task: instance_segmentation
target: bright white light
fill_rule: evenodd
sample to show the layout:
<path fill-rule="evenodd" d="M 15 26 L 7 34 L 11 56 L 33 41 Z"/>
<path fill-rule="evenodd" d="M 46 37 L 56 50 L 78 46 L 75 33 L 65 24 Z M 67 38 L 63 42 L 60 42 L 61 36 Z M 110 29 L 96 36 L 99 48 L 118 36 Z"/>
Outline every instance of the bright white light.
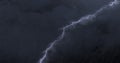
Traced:
<path fill-rule="evenodd" d="M 88 15 L 83 17 L 77 21 L 72 22 L 71 24 L 67 25 L 61 29 L 63 30 L 61 35 L 60 35 L 58 39 L 54 40 L 48 48 L 46 48 L 45 52 L 44 50 L 44 55 L 43 56 L 39 61 L 39 63 L 44 63 L 45 59 L 47 58 L 48 52 L 49 51 L 53 48 L 55 44 L 64 38 L 66 30 L 71 28 L 77 25 L 78 24 L 85 24 L 96 17 L 99 13 L 106 9 L 108 9 L 108 7 L 111 8 L 109 7 L 114 7 L 114 6 L 119 4 L 120 2 L 119 0 L 115 0 L 111 2 L 110 2 L 108 5 L 104 6 L 98 10 L 93 14 Z"/>

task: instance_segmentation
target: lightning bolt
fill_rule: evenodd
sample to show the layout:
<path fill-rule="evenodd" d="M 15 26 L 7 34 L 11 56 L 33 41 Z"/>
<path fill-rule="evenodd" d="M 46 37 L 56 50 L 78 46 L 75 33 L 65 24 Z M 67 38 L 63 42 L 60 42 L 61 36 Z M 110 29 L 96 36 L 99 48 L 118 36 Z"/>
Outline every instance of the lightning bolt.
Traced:
<path fill-rule="evenodd" d="M 94 13 L 83 17 L 77 21 L 72 22 L 71 24 L 67 25 L 66 26 L 62 28 L 62 34 L 55 40 L 51 43 L 49 47 L 45 49 L 43 57 L 40 59 L 38 63 L 46 63 L 44 62 L 47 57 L 48 53 L 48 51 L 49 51 L 54 48 L 54 45 L 58 42 L 64 38 L 66 31 L 66 30 L 70 29 L 74 27 L 78 24 L 85 24 L 89 21 L 92 21 L 92 19 L 96 18 L 97 15 L 104 10 L 106 10 L 106 9 L 114 7 L 120 3 L 120 0 L 115 0 L 111 2 L 107 5 L 106 5 L 99 9 Z"/>

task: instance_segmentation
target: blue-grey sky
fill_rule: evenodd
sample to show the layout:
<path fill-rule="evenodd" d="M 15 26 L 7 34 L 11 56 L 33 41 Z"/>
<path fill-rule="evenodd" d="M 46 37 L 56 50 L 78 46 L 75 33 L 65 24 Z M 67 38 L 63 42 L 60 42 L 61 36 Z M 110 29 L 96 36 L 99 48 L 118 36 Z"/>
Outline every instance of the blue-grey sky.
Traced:
<path fill-rule="evenodd" d="M 77 20 L 83 16 L 88 15 L 86 14 L 94 13 L 95 11 L 111 1 L 113 0 L 1 0 L 0 3 L 0 63 L 36 63 L 40 58 L 43 54 L 44 53 L 42 53 L 45 48 L 61 34 L 61 32 L 60 28 L 72 22 Z M 86 52 L 88 44 L 95 44 L 93 43 L 96 42 L 107 42 L 104 44 L 108 44 L 108 42 L 112 42 L 110 43 L 113 44 L 113 42 L 117 42 L 115 44 L 120 41 L 118 37 L 119 37 L 119 11 L 120 10 L 119 7 L 117 7 L 113 10 L 103 12 L 100 16 L 97 17 L 95 22 L 91 24 L 81 27 L 81 26 L 76 28 L 75 30 L 70 31 L 65 39 L 66 40 L 61 43 L 65 42 L 65 44 L 64 45 L 60 44 L 57 48 L 59 53 L 54 53 L 59 56 L 57 57 L 63 58 L 63 60 L 67 61 L 74 58 L 76 59 L 72 62 L 75 63 L 77 63 L 80 54 L 79 54 L 81 50 L 79 49 L 82 47 L 78 47 L 82 44 L 78 42 L 84 41 L 85 45 L 83 48 Z M 60 61 L 56 58 L 55 60 L 51 59 L 57 63 Z M 77 57 L 72 57 L 74 56 L 79 56 Z M 73 47 L 73 51 L 71 51 L 72 49 Z M 109 33 L 110 33 L 112 34 L 109 35 Z M 108 32 L 108 35 L 105 34 L 107 34 Z M 92 47 L 91 45 L 89 46 Z M 67 63 L 69 62 L 64 62 Z M 64 51 L 63 49 L 64 47 Z"/>

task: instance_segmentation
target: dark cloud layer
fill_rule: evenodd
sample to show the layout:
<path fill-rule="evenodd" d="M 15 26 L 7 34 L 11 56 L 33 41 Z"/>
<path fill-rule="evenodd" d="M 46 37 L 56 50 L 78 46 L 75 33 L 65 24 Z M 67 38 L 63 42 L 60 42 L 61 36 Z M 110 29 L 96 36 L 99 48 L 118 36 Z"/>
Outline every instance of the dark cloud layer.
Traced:
<path fill-rule="evenodd" d="M 120 38 L 119 40 L 120 34 L 120 17 L 119 19 L 120 13 L 119 14 L 120 9 L 119 6 L 118 6 L 113 9 L 109 10 L 107 10 L 103 12 L 98 16 L 96 16 L 98 17 L 94 20 L 95 21 L 85 25 L 80 25 L 76 26 L 76 28 L 72 30 L 68 30 L 64 39 L 60 41 L 56 46 L 55 44 L 55 50 L 51 51 L 50 52 L 48 56 L 49 58 L 47 60 L 48 63 L 119 63 L 120 61 L 120 54 L 119 56 L 120 50 Z"/>
<path fill-rule="evenodd" d="M 42 56 L 42 52 L 48 45 L 51 42 L 58 37 L 58 36 L 61 32 L 59 29 L 67 24 L 68 24 L 73 21 L 78 20 L 80 17 L 94 12 L 101 7 L 109 2 L 111 0 L 106 0 L 102 1 L 98 0 L 94 0 L 90 1 L 86 0 L 0 0 L 0 63 L 33 63 L 37 62 L 40 57 Z M 63 53 L 58 50 L 58 51 L 67 57 L 74 56 L 75 53 L 76 55 L 80 52 L 74 52 L 72 56 L 70 55 L 73 53 L 69 52 L 70 53 L 66 52 L 68 50 L 72 51 L 71 50 L 73 46 L 75 51 L 79 50 L 79 46 L 77 46 L 76 43 L 80 44 L 81 43 L 77 43 L 82 40 L 87 42 L 89 40 L 97 42 L 94 40 L 95 36 L 97 41 L 99 37 L 101 37 L 103 36 L 98 33 L 102 33 L 97 30 L 97 27 L 100 27 L 100 29 L 104 29 L 103 32 L 107 29 L 102 25 L 105 25 L 106 27 L 106 24 L 101 25 L 99 22 L 96 24 L 95 22 L 94 25 L 91 25 L 91 24 L 82 28 L 82 31 L 78 26 L 78 30 L 76 29 L 70 32 L 69 33 L 70 37 L 66 38 L 68 43 L 65 42 L 67 41 L 62 41 L 66 43 L 65 44 L 62 48 L 60 46 L 60 50 L 65 47 L 65 52 L 62 50 L 65 53 Z M 109 19 L 106 21 L 112 21 L 110 22 L 114 23 L 114 19 L 116 19 L 115 24 L 116 23 L 117 24 L 116 26 L 112 25 L 112 24 L 108 26 L 113 26 L 116 28 L 117 26 L 118 24 L 116 22 L 119 21 L 119 17 L 112 17 L 112 15 L 117 16 L 119 16 L 119 13 L 117 14 L 118 11 L 112 11 L 114 12 L 107 15 L 110 17 L 106 17 L 107 14 L 102 15 L 97 21 L 101 21 L 104 23 L 103 20 L 105 19 Z M 84 40 L 82 38 L 79 40 L 80 35 L 85 39 L 87 38 L 87 40 Z M 94 35 L 95 33 L 99 35 L 101 36 Z M 115 38 L 116 37 L 117 39 L 117 36 L 113 37 Z M 111 38 L 113 38 L 112 35 Z M 113 42 L 115 40 L 114 38 Z M 104 32 L 107 33 L 106 31 Z M 93 37 L 90 36 L 92 35 Z M 111 41 L 113 40 L 108 40 Z M 75 45 L 71 45 L 72 44 L 73 44 Z"/>

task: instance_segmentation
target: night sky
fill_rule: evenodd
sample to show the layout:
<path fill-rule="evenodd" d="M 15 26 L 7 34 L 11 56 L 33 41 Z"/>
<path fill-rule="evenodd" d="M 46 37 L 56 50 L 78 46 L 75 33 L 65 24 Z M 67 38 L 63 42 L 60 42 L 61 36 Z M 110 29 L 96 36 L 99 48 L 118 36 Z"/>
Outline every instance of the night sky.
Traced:
<path fill-rule="evenodd" d="M 57 39 L 62 32 L 61 28 L 69 24 L 74 21 L 76 21 L 82 17 L 83 16 L 93 13 L 108 3 L 114 0 L 0 0 L 0 63 L 37 63 L 44 54 L 44 50 L 50 45 L 50 43 Z M 111 9 L 106 10 L 102 12 L 91 22 L 85 25 L 79 25 L 74 28 L 75 29 L 68 30 L 64 38 L 60 42 L 55 45 L 53 50 L 49 51 L 49 52 L 46 63 L 120 63 L 120 12 L 120 4 L 115 7 Z"/>

